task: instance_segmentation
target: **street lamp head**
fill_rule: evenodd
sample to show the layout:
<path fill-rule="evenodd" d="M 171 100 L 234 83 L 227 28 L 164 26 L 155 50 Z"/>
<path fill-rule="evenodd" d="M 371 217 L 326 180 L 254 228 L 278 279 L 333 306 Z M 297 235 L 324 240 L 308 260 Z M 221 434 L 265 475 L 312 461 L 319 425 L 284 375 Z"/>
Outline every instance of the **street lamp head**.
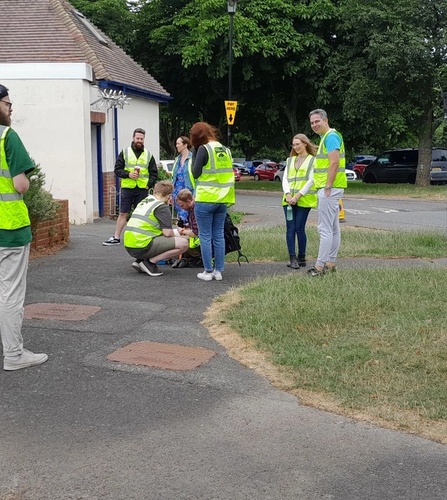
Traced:
<path fill-rule="evenodd" d="M 237 5 L 237 1 L 239 0 L 227 0 L 227 10 L 229 14 L 234 14 L 236 11 Z"/>

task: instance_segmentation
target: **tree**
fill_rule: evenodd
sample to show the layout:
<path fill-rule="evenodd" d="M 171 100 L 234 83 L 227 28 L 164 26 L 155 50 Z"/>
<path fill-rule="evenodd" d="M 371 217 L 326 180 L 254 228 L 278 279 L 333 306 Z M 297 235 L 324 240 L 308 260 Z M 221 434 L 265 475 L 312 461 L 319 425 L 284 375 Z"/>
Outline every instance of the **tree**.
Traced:
<path fill-rule="evenodd" d="M 94 24 L 109 36 L 113 41 L 127 52 L 131 52 L 135 39 L 134 22 L 136 17 L 131 9 L 133 2 L 124 0 L 70 0 L 70 3 L 83 14 Z"/>
<path fill-rule="evenodd" d="M 383 0 L 372 3 L 367 0 L 344 0 L 341 7 L 340 33 L 343 40 L 338 56 L 351 60 L 351 71 L 345 91 L 344 106 L 345 116 L 359 129 L 358 134 L 364 141 L 376 146 L 388 147 L 407 146 L 408 139 L 415 138 L 419 146 L 419 160 L 416 186 L 429 186 L 432 142 L 433 135 L 442 118 L 442 83 L 445 78 L 446 42 L 447 2 L 428 0 L 396 0 L 391 4 Z"/>

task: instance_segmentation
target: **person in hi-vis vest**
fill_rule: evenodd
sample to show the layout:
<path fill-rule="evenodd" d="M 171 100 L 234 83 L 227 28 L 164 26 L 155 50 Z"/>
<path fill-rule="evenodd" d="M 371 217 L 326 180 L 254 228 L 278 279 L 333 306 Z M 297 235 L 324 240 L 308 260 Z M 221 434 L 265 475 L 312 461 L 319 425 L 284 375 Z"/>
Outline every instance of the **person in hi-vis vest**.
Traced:
<path fill-rule="evenodd" d="M 171 211 L 168 206 L 172 200 L 173 185 L 171 181 L 164 180 L 155 183 L 153 195 L 148 196 L 140 202 L 133 212 L 125 228 L 123 242 L 127 251 L 135 260 L 131 266 L 139 273 L 145 273 L 151 276 L 160 276 L 164 274 L 156 264 L 161 261 L 177 257 L 188 249 L 188 239 L 176 235 L 172 227 Z"/>
<path fill-rule="evenodd" d="M 347 185 L 347 180 L 345 172 L 345 148 L 342 135 L 337 131 L 329 127 L 327 113 L 320 108 L 309 112 L 310 123 L 312 130 L 320 136 L 320 141 L 314 164 L 314 185 L 317 190 L 318 208 L 318 231 L 320 238 L 319 250 L 316 264 L 307 272 L 312 276 L 322 275 L 329 271 L 335 271 L 336 259 L 340 245 L 339 202 Z"/>
<path fill-rule="evenodd" d="M 296 269 L 306 266 L 306 255 L 307 239 L 305 228 L 309 213 L 312 208 L 316 208 L 317 204 L 316 191 L 313 184 L 313 167 L 317 146 L 310 141 L 305 134 L 296 134 L 292 140 L 292 149 L 284 170 L 282 185 L 284 194 L 282 203 L 286 220 L 286 241 L 291 262 L 286 266 Z M 296 253 L 296 242 L 298 246 L 298 259 Z"/>
<path fill-rule="evenodd" d="M 29 188 L 29 181 L 25 174 L 33 171 L 34 165 L 22 142 L 17 134 L 11 127 L 12 105 L 7 88 L 0 84 L 0 331 L 3 348 L 3 370 L 11 371 L 42 364 L 48 359 L 47 354 L 42 353 L 36 354 L 23 348 L 22 326 L 30 245 L 32 238 L 28 209 L 23 199 L 23 195 Z"/>
<path fill-rule="evenodd" d="M 138 128 L 134 131 L 131 146 L 122 150 L 116 161 L 114 171 L 115 175 L 121 179 L 119 215 L 116 224 L 114 235 L 107 240 L 103 242 L 103 246 L 112 246 L 121 244 L 121 234 L 127 222 L 128 215 L 132 208 L 137 206 L 142 200 L 148 196 L 148 190 L 154 187 L 158 177 L 158 169 L 153 155 L 144 146 L 145 132 L 142 128 Z"/>
<path fill-rule="evenodd" d="M 192 165 L 191 176 L 195 185 L 195 213 L 199 229 L 201 252 L 205 271 L 197 274 L 198 278 L 204 281 L 222 280 L 222 273 L 224 269 L 225 249 L 224 229 L 227 207 L 235 203 L 235 180 L 231 152 L 217 140 L 217 129 L 206 122 L 197 122 L 192 127 L 190 132 L 192 144 L 196 152 Z"/>

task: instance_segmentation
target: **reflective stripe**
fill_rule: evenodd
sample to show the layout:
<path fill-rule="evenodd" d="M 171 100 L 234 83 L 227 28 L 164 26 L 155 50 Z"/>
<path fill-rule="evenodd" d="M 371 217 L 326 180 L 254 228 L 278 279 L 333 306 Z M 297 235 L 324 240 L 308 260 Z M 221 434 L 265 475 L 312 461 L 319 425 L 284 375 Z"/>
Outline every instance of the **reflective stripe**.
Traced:
<path fill-rule="evenodd" d="M 126 229 L 127 232 L 131 232 L 141 234 L 148 236 L 152 238 L 154 237 L 154 234 L 150 231 L 145 230 L 138 227 L 131 227 L 127 226 Z M 148 222 L 147 219 L 146 222 Z M 132 217 L 135 218 L 137 217 Z"/>
<path fill-rule="evenodd" d="M 149 212 L 144 215 L 132 214 L 132 219 L 137 219 L 149 224 L 155 227 L 157 227 L 160 225 L 150 219 L 148 219 L 148 217 L 152 211 L 151 209 Z"/>
<path fill-rule="evenodd" d="M 327 154 L 320 154 L 322 153 L 315 155 L 315 158 L 320 159 L 326 159 L 330 156 Z M 345 153 L 339 150 L 339 158 L 345 158 Z"/>
<path fill-rule="evenodd" d="M 7 194 L 0 194 L 0 201 L 18 201 L 23 199 L 23 195 L 19 193 L 9 193 Z"/>
<path fill-rule="evenodd" d="M 330 168 L 318 168 L 318 173 L 328 173 L 329 169 Z M 340 167 L 337 170 L 337 172 L 345 172 L 345 169 Z"/>
<path fill-rule="evenodd" d="M 233 187 L 234 185 L 234 183 L 233 182 L 225 183 L 220 183 L 208 181 L 198 181 L 197 184 L 199 186 L 206 186 L 219 188 L 226 187 Z"/>
<path fill-rule="evenodd" d="M 9 170 L 4 169 L 0 169 L 0 176 L 7 178 L 11 178 L 11 175 Z"/>

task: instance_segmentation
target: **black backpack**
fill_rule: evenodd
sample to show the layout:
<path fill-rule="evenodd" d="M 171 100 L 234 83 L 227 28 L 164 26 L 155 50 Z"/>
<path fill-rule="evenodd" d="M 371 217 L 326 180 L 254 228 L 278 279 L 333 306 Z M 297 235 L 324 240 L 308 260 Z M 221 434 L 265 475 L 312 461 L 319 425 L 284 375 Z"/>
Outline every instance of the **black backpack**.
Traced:
<path fill-rule="evenodd" d="M 225 250 L 225 254 L 237 251 L 238 253 L 238 262 L 241 266 L 240 258 L 244 258 L 248 264 L 249 260 L 241 251 L 241 247 L 239 233 L 238 228 L 234 224 L 229 214 L 227 212 L 224 225 Z"/>

